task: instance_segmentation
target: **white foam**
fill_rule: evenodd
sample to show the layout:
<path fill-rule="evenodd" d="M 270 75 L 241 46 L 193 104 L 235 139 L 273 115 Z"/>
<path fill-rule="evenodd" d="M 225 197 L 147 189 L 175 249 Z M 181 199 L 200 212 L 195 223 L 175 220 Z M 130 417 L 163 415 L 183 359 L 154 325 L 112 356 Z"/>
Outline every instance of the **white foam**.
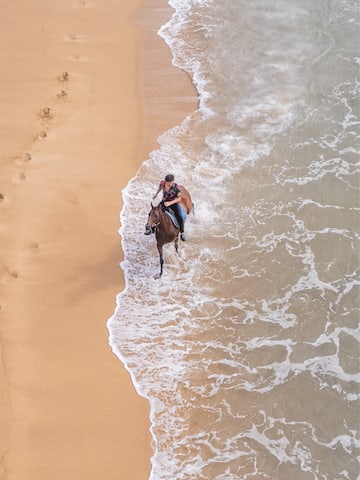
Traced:
<path fill-rule="evenodd" d="M 276 397 L 282 388 L 291 398 L 291 385 L 299 379 L 306 379 L 318 396 L 330 391 L 340 407 L 359 401 L 354 386 L 360 379 L 340 361 L 343 338 L 358 339 L 359 331 L 353 320 L 355 287 L 359 284 L 354 267 L 337 268 L 336 256 L 322 268 L 314 242 L 335 237 L 354 250 L 355 232 L 336 223 L 310 227 L 305 208 L 341 219 L 349 211 L 346 202 L 316 198 L 318 190 L 305 187 L 335 177 L 341 185 L 351 186 L 356 170 L 353 160 L 356 150 L 349 141 L 356 126 L 350 93 L 354 81 L 340 82 L 327 92 L 325 104 L 317 103 L 309 86 L 313 80 L 307 66 L 314 60 L 317 69 L 330 54 L 325 34 L 317 46 L 312 40 L 314 21 L 325 27 L 316 5 L 273 3 L 271 9 L 263 2 L 221 2 L 186 0 L 169 2 L 176 10 L 171 20 L 159 32 L 174 52 L 174 63 L 190 73 L 199 94 L 199 110 L 159 138 L 160 149 L 154 151 L 122 192 L 124 205 L 120 218 L 126 288 L 117 298 L 117 310 L 108 323 L 111 347 L 128 369 L 138 392 L 150 401 L 153 449 L 151 480 L 199 479 L 220 464 L 223 468 L 211 477 L 217 480 L 262 477 L 272 478 L 275 471 L 267 470 L 275 458 L 277 465 L 290 465 L 313 478 L 327 478 L 322 465 L 330 465 L 333 449 L 340 447 L 344 465 L 354 446 L 353 426 L 330 430 L 331 441 L 323 441 L 316 427 L 316 418 L 294 422 L 290 408 L 277 417 L 269 415 L 273 406 L 266 408 L 266 399 Z M 159 260 L 154 237 L 142 235 L 152 197 L 162 176 L 170 172 L 191 191 L 197 212 L 186 220 L 187 243 L 180 242 L 179 258 L 171 244 L 164 247 L 164 275 L 158 280 Z M 329 104 L 344 113 L 335 125 L 331 119 Z M 330 458 L 320 462 L 315 450 L 320 444 Z M 301 133 L 315 128 L 322 129 L 317 136 L 301 138 Z M 277 45 L 274 23 L 284 35 Z M 241 10 L 241 29 L 233 17 Z M 306 405 L 296 413 L 307 419 Z M 295 439 L 305 431 L 309 439 Z M 262 454 L 272 462 L 258 461 Z M 226 30 L 229 22 L 238 28 Z M 272 438 L 271 428 L 280 433 Z M 263 29 L 252 28 L 259 21 Z M 232 45 L 225 44 L 232 34 Z"/>

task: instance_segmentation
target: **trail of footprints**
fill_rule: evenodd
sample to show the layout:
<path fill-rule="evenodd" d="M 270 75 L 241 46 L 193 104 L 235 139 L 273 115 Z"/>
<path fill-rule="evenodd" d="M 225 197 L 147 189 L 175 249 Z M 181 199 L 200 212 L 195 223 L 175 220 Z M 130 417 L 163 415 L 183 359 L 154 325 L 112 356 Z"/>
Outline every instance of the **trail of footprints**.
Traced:
<path fill-rule="evenodd" d="M 70 75 L 67 70 L 57 76 L 57 81 L 58 89 L 49 105 L 44 106 L 36 113 L 39 127 L 38 132 L 32 137 L 31 145 L 33 145 L 38 141 L 42 141 L 46 139 L 54 121 L 57 115 L 57 107 L 60 103 L 65 102 L 69 99 L 69 93 L 71 81 Z M 20 184 L 26 180 L 26 167 L 32 159 L 31 152 L 26 152 L 10 157 L 8 163 L 12 164 L 15 170 L 12 175 L 11 180 L 14 185 Z M 0 279 L 1 283 L 8 283 L 17 279 L 19 275 L 17 270 L 11 268 L 0 258 Z M 63 40 L 71 42 L 81 43 L 85 38 L 81 35 L 70 34 Z M 94 5 L 84 0 L 78 0 L 73 3 L 73 8 L 90 8 Z M 28 249 L 35 254 L 39 249 L 39 244 L 36 242 L 29 242 Z M 0 205 L 6 206 L 7 195 L 0 191 Z M 69 58 L 74 61 L 80 61 L 85 58 L 75 54 Z"/>
<path fill-rule="evenodd" d="M 40 127 L 39 131 L 33 136 L 31 144 L 46 139 L 52 123 L 56 116 L 56 107 L 61 102 L 66 102 L 69 97 L 69 91 L 70 77 L 69 72 L 65 71 L 56 77 L 59 87 L 50 106 L 43 106 L 37 114 Z M 31 153 L 27 152 L 26 153 L 18 155 L 9 159 L 9 163 L 13 163 L 16 170 L 11 178 L 13 184 L 20 184 L 26 180 L 26 174 L 24 170 L 27 164 L 31 159 Z M 77 43 L 85 41 L 85 36 L 71 33 L 64 37 L 65 41 Z M 85 0 L 75 0 L 72 5 L 73 8 L 91 8 L 95 6 L 92 3 Z M 77 61 L 85 59 L 76 53 L 70 57 L 70 60 Z M 0 191 L 0 204 L 6 202 L 6 194 Z M 20 171 L 17 167 L 22 167 Z"/>
<path fill-rule="evenodd" d="M 61 87 L 54 97 L 54 101 L 48 106 L 43 107 L 37 113 L 38 124 L 40 128 L 37 133 L 33 135 L 31 145 L 33 145 L 38 141 L 45 140 L 56 116 L 56 104 L 61 101 L 67 101 L 69 94 L 69 88 L 70 76 L 68 72 L 63 72 L 56 78 Z M 7 165 L 12 164 L 14 172 L 11 177 L 11 182 L 15 185 L 20 184 L 26 180 L 26 167 L 32 159 L 30 151 L 16 155 L 12 156 L 8 159 Z M 17 270 L 11 268 L 0 258 L 0 279 L 1 283 L 8 283 L 17 279 L 19 275 Z M 36 242 L 30 242 L 28 248 L 32 253 L 36 253 L 39 249 L 39 244 Z M 0 191 L 0 203 L 5 207 L 8 196 L 4 193 Z"/>
<path fill-rule="evenodd" d="M 52 123 L 56 116 L 56 104 L 67 100 L 69 96 L 67 83 L 70 81 L 70 76 L 68 72 L 64 72 L 57 77 L 58 84 L 59 82 L 62 88 L 56 94 L 51 107 L 47 106 L 43 107 L 40 111 L 37 112 L 37 117 L 39 124 L 39 131 L 33 135 L 31 145 L 40 140 L 46 139 Z M 11 180 L 13 184 L 20 184 L 26 180 L 26 176 L 25 169 L 27 164 L 31 161 L 32 157 L 31 153 L 25 152 L 26 153 L 16 155 L 10 158 L 8 162 L 13 164 L 16 171 L 12 174 Z M 6 195 L 0 191 L 0 202 L 4 202 L 6 199 Z"/>

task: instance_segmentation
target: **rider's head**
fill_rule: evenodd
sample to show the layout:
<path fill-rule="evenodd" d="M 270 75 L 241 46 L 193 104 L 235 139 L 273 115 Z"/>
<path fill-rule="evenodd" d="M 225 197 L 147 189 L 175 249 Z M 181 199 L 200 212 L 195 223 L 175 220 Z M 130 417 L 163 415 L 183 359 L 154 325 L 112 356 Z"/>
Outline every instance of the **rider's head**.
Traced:
<path fill-rule="evenodd" d="M 174 180 L 174 175 L 172 174 L 167 174 L 165 177 L 165 181 L 168 182 L 173 182 Z"/>

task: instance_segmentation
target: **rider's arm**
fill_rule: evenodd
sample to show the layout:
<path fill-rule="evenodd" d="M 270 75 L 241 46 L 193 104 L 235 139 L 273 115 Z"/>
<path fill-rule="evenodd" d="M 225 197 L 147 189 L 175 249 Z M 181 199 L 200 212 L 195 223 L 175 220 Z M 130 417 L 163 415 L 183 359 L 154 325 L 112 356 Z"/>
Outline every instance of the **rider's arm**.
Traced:
<path fill-rule="evenodd" d="M 181 201 L 181 196 L 179 192 L 178 198 L 177 196 L 174 200 L 173 200 L 165 202 L 164 203 L 165 206 L 168 207 L 176 203 L 182 202 Z"/>
<path fill-rule="evenodd" d="M 158 189 L 154 196 L 151 198 L 155 199 L 160 192 L 161 191 L 162 191 L 164 187 L 164 183 L 162 180 L 159 185 Z"/>
<path fill-rule="evenodd" d="M 152 198 L 155 200 L 155 199 L 161 190 L 160 186 L 159 188 L 155 194 L 154 194 Z"/>

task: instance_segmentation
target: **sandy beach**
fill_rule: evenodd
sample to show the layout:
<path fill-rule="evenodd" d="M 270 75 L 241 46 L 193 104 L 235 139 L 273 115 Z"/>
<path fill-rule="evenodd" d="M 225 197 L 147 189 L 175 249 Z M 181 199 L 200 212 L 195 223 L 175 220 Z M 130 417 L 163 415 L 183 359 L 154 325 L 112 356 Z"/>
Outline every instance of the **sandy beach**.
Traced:
<path fill-rule="evenodd" d="M 159 134 L 180 122 L 196 105 L 194 90 L 186 74 L 171 66 L 171 53 L 156 31 L 173 13 L 165 0 L 90 1 L 76 0 L 35 0 L 31 2 L 4 0 L 0 6 L 0 63 L 1 67 L 0 110 L 1 155 L 0 160 L 0 308 L 1 385 L 0 408 L 0 478 L 7 480 L 110 480 L 148 479 L 152 454 L 148 402 L 136 394 L 129 375 L 109 348 L 106 322 L 114 311 L 116 294 L 122 290 L 125 282 L 119 265 L 122 253 L 118 232 L 122 189 L 154 148 Z"/>

